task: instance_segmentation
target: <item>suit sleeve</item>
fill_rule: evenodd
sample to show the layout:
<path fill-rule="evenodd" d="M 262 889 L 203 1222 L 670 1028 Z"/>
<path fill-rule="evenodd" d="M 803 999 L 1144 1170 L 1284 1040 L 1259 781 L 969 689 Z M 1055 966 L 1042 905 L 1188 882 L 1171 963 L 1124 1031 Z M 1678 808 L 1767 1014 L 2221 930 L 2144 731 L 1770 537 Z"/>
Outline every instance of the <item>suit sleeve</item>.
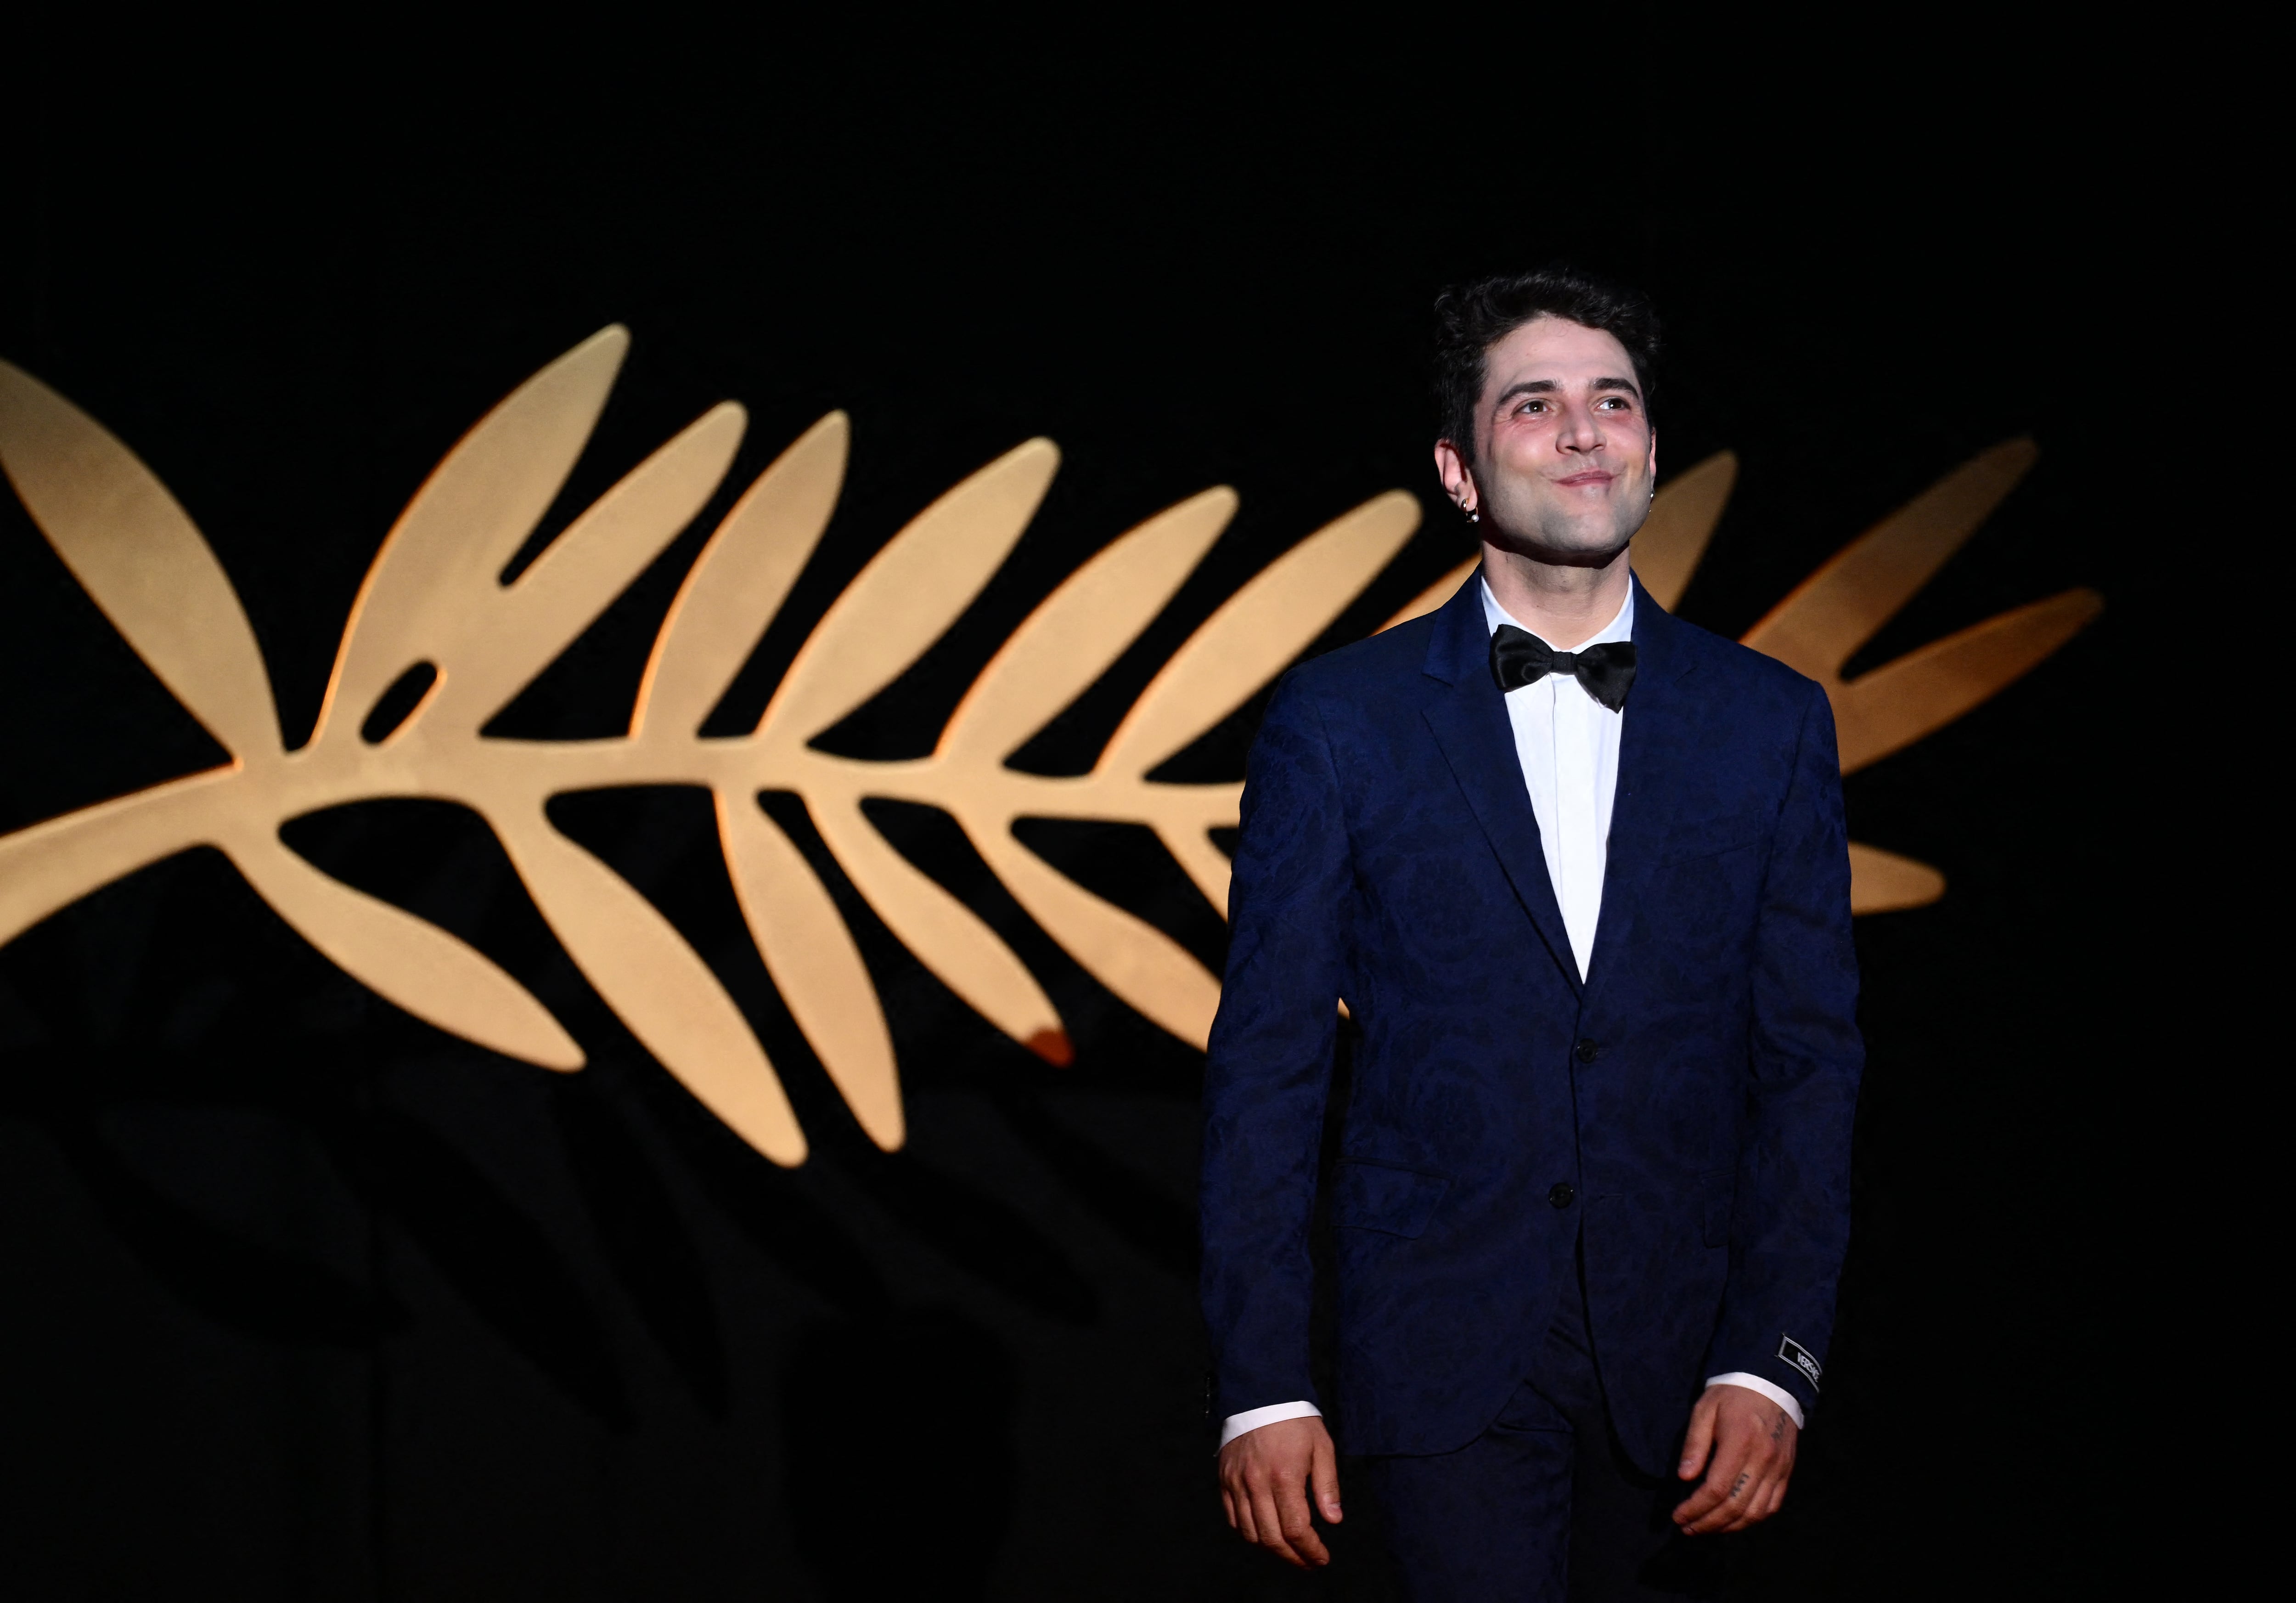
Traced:
<path fill-rule="evenodd" d="M 1250 756 L 1230 898 L 1230 948 L 1221 1001 L 1208 1045 L 1201 1188 L 1201 1299 L 1213 1354 L 1215 1419 L 1275 1403 L 1320 1400 L 1309 1376 L 1309 1326 L 1313 1286 L 1309 1231 L 1340 996 L 1342 906 L 1351 871 L 1337 777 L 1319 714 L 1294 673 L 1278 687 Z"/>
<path fill-rule="evenodd" d="M 1747 1372 L 1784 1387 L 1811 1410 L 1817 1402 L 1849 1226 L 1852 1127 L 1864 1052 L 1856 1018 L 1857 973 L 1850 926 L 1849 874 L 1838 754 L 1832 711 L 1821 688 L 1810 684 L 1790 782 L 1775 834 L 1755 936 L 1748 1089 L 1750 1123 L 1741 1154 L 1731 1238 L 1731 1267 L 1721 1317 L 1704 1373 Z"/>

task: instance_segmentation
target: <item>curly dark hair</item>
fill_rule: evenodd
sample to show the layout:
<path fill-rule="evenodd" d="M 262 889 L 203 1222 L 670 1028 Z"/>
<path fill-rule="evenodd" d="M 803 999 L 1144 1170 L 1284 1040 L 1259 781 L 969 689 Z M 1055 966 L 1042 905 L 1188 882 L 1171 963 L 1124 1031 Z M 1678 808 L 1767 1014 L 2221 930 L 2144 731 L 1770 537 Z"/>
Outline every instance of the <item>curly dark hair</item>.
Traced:
<path fill-rule="evenodd" d="M 1655 308 L 1643 292 L 1603 281 L 1567 265 L 1554 264 L 1533 272 L 1492 276 L 1445 290 L 1436 300 L 1433 387 L 1439 437 L 1450 440 L 1470 464 L 1474 460 L 1476 410 L 1485 380 L 1488 351 L 1513 330 L 1546 315 L 1611 333 L 1624 347 L 1642 390 L 1646 416 L 1651 410 L 1660 327 Z"/>

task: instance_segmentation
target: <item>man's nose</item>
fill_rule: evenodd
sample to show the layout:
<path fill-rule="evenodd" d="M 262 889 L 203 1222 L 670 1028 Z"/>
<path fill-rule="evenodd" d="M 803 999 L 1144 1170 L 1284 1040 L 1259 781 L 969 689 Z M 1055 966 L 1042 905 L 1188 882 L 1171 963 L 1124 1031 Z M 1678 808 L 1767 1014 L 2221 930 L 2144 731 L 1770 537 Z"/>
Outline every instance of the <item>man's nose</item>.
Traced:
<path fill-rule="evenodd" d="M 1606 442 L 1598 416 L 1591 407 L 1568 403 L 1563 406 L 1562 425 L 1555 437 L 1558 448 L 1568 451 L 1581 452 L 1600 449 Z"/>

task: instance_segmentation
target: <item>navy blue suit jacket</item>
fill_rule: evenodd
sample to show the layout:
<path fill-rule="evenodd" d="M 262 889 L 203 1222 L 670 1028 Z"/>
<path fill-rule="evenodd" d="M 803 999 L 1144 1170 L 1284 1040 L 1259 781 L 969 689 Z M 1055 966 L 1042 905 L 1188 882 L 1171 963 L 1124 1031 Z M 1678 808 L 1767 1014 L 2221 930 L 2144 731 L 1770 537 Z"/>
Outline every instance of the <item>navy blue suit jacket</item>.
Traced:
<path fill-rule="evenodd" d="M 1201 1198 L 1204 1306 L 1214 1350 L 1217 1415 L 1305 1398 L 1324 1406 L 1348 1451 L 1422 1454 L 1453 1451 L 1480 1435 L 1530 1371 L 1582 1231 L 1588 1315 L 1613 1422 L 1633 1458 L 1654 1473 L 1669 1467 L 1704 1377 L 1743 1370 L 1817 1402 L 1787 1341 L 1824 1362 L 1849 1222 L 1849 1147 L 1860 1066 L 1847 852 L 1833 720 L 1821 688 L 1772 660 L 1670 617 L 1637 587 L 1634 631 L 1639 666 L 1627 704 L 1597 941 L 1583 986 L 1564 932 L 1501 693 L 1491 678 L 1479 584 L 1431 614 L 1294 669 L 1278 686 L 1250 756 L 1231 898 L 1231 952 L 1208 1061 Z M 1311 1222 L 1340 999 L 1362 1031 L 1329 1199 L 1337 1313 L 1336 1395 L 1322 1396 L 1310 1377 Z"/>

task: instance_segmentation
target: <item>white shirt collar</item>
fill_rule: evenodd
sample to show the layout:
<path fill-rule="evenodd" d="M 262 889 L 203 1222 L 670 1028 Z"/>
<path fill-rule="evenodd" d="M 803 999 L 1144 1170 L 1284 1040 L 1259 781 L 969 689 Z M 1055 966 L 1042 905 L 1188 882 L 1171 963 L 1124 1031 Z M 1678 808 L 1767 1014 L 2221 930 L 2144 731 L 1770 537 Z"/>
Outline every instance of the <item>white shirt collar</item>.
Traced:
<path fill-rule="evenodd" d="M 1582 649 L 1594 644 L 1631 640 L 1634 606 L 1634 588 L 1631 580 L 1626 596 L 1617 613 L 1608 625 L 1572 649 Z M 1478 571 L 1478 580 L 1488 633 L 1495 634 L 1502 625 L 1522 626 L 1499 605 L 1486 579 Z M 1552 643 L 1529 630 L 1551 649 L 1556 649 Z"/>

